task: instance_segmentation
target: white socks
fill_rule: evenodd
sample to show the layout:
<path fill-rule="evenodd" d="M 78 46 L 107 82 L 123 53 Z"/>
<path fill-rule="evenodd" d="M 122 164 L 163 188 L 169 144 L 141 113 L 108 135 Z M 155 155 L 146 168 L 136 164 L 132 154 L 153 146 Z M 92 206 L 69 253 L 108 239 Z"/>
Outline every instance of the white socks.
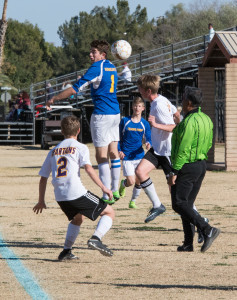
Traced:
<path fill-rule="evenodd" d="M 151 201 L 153 205 L 153 208 L 157 208 L 158 207 L 162 204 L 161 203 L 157 194 L 154 186 L 151 179 L 149 177 L 146 181 L 142 182 L 141 181 L 141 186 L 144 190 L 147 195 Z"/>
<path fill-rule="evenodd" d="M 101 217 L 98 223 L 95 231 L 93 235 L 96 236 L 101 240 L 104 235 L 109 231 L 112 226 L 112 222 L 113 222 L 112 218 L 106 215 L 105 215 Z"/>
<path fill-rule="evenodd" d="M 109 162 L 102 163 L 98 165 L 99 171 L 99 176 L 102 182 L 107 188 L 112 190 L 112 192 L 118 191 L 118 187 L 120 179 L 120 175 L 121 165 L 119 157 L 118 159 L 115 159 L 111 160 L 111 168 L 110 170 Z M 103 193 L 103 197 L 104 199 L 108 199 L 110 198 L 106 195 L 108 194 Z"/>
<path fill-rule="evenodd" d="M 120 179 L 120 174 L 121 166 L 120 159 L 118 158 L 116 159 L 111 159 L 111 176 L 112 180 L 111 187 L 112 192 L 118 191 L 118 187 Z"/>
<path fill-rule="evenodd" d="M 142 189 L 140 185 L 135 184 L 133 188 L 132 197 L 131 201 L 135 202 L 136 198 L 138 198 L 139 194 L 140 196 L 141 190 Z"/>
<path fill-rule="evenodd" d="M 72 247 L 80 231 L 80 226 L 72 224 L 73 223 L 69 223 L 67 232 L 65 241 L 64 245 L 64 249 L 72 249 Z"/>
<path fill-rule="evenodd" d="M 108 162 L 106 162 L 98 165 L 99 172 L 99 176 L 103 184 L 109 189 L 111 189 L 111 176 L 110 167 Z M 103 194 L 103 198 L 105 199 L 109 199 L 108 195 L 104 193 Z"/>

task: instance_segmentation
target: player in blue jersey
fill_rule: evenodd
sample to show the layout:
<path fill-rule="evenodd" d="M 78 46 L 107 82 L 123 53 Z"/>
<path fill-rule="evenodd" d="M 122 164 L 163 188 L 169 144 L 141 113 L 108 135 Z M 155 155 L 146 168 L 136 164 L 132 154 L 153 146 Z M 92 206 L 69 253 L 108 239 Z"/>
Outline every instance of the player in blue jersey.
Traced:
<path fill-rule="evenodd" d="M 132 107 L 133 111 L 133 116 L 125 117 L 121 120 L 119 128 L 120 128 L 120 141 L 118 145 L 119 153 L 120 157 L 123 161 L 123 175 L 127 178 L 121 181 L 119 192 L 121 197 L 125 197 L 125 188 L 135 184 L 133 189 L 132 198 L 129 204 L 129 208 L 136 208 L 136 199 L 139 195 L 141 191 L 140 183 L 137 177 L 135 177 L 135 170 L 141 160 L 144 156 L 144 150 L 142 144 L 145 139 L 146 149 L 149 150 L 151 145 L 151 131 L 149 123 L 141 117 L 142 113 L 145 109 L 144 102 L 140 97 L 134 99 Z"/>
<path fill-rule="evenodd" d="M 91 43 L 90 56 L 92 64 L 85 74 L 75 84 L 49 100 L 45 105 L 49 108 L 55 101 L 64 99 L 84 90 L 90 85 L 92 101 L 93 99 L 94 109 L 90 123 L 92 138 L 96 151 L 96 158 L 98 165 L 100 178 L 104 185 L 113 191 L 114 198 L 110 200 L 107 194 L 103 193 L 103 200 L 110 204 L 114 203 L 119 197 L 118 187 L 119 183 L 121 165 L 117 147 L 119 139 L 119 131 L 120 113 L 119 104 L 117 100 L 116 91 L 118 77 L 116 68 L 106 57 L 109 50 L 109 45 L 106 41 L 100 40 L 95 40 Z M 111 161 L 111 170 L 109 163 L 109 157 Z"/>

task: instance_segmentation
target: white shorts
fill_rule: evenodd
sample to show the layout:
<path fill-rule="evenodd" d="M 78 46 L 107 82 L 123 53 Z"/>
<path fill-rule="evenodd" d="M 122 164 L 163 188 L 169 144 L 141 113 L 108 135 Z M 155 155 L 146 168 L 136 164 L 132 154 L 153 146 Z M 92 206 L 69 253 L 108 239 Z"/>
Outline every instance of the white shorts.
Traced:
<path fill-rule="evenodd" d="M 92 114 L 91 117 L 90 124 L 92 139 L 93 143 L 95 147 L 103 147 L 108 146 L 111 142 L 115 142 L 119 141 L 119 132 L 120 114 L 114 115 L 100 115 Z"/>
<path fill-rule="evenodd" d="M 142 159 L 137 159 L 139 160 L 123 160 L 123 174 L 125 177 L 130 176 L 136 175 L 135 174 L 135 170 L 139 164 L 141 160 Z"/>

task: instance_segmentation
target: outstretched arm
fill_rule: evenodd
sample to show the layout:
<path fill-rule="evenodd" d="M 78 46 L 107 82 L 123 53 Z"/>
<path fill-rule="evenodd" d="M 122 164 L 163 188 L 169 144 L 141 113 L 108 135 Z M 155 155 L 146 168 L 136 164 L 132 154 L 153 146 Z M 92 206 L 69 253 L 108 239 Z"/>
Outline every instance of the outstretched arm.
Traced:
<path fill-rule="evenodd" d="M 54 96 L 49 100 L 47 101 L 46 106 L 47 109 L 50 110 L 50 106 L 53 105 L 54 102 L 58 100 L 62 100 L 67 98 L 74 94 L 76 94 L 76 91 L 71 87 L 67 88 L 69 89 L 64 90 L 60 93 L 58 95 Z"/>
<path fill-rule="evenodd" d="M 92 180 L 100 187 L 102 191 L 108 195 L 111 200 L 113 198 L 113 194 L 112 191 L 105 187 L 101 180 L 100 179 L 92 166 L 88 164 L 87 164 L 84 166 L 85 170 Z"/>
<path fill-rule="evenodd" d="M 45 209 L 47 208 L 45 202 L 45 194 L 47 183 L 48 178 L 44 177 L 41 177 L 39 184 L 39 198 L 38 203 L 34 206 L 33 210 L 36 214 L 41 213 L 42 213 L 43 209 Z"/>

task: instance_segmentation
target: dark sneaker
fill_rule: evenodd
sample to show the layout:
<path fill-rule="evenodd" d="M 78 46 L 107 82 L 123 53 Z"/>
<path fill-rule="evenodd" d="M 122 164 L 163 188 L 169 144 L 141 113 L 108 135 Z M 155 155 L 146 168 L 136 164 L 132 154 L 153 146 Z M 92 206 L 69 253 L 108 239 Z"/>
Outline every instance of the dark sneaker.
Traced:
<path fill-rule="evenodd" d="M 157 208 L 152 208 L 149 212 L 146 219 L 145 218 L 145 223 L 147 223 L 153 220 L 158 216 L 166 211 L 166 209 L 164 205 L 162 203 L 161 206 Z"/>
<path fill-rule="evenodd" d="M 89 239 L 87 243 L 89 248 L 97 250 L 103 255 L 106 256 L 113 256 L 113 252 L 108 248 L 107 247 L 107 246 L 103 244 L 100 240 L 94 239 L 90 238 L 92 239 Z"/>
<path fill-rule="evenodd" d="M 58 259 L 59 261 L 68 260 L 78 259 L 78 257 L 71 253 L 71 249 L 65 249 L 59 254 Z"/>
<path fill-rule="evenodd" d="M 210 233 L 207 235 L 204 234 L 204 242 L 201 248 L 201 252 L 204 252 L 209 249 L 213 242 L 218 236 L 220 233 L 220 229 L 213 227 L 212 226 Z"/>
<path fill-rule="evenodd" d="M 183 244 L 182 246 L 178 246 L 177 249 L 178 252 L 192 252 L 193 250 L 193 245 L 187 245 Z"/>
<path fill-rule="evenodd" d="M 115 199 L 114 198 L 110 199 L 112 200 L 108 199 L 101 198 L 101 200 L 110 205 L 111 205 L 115 203 Z"/>

